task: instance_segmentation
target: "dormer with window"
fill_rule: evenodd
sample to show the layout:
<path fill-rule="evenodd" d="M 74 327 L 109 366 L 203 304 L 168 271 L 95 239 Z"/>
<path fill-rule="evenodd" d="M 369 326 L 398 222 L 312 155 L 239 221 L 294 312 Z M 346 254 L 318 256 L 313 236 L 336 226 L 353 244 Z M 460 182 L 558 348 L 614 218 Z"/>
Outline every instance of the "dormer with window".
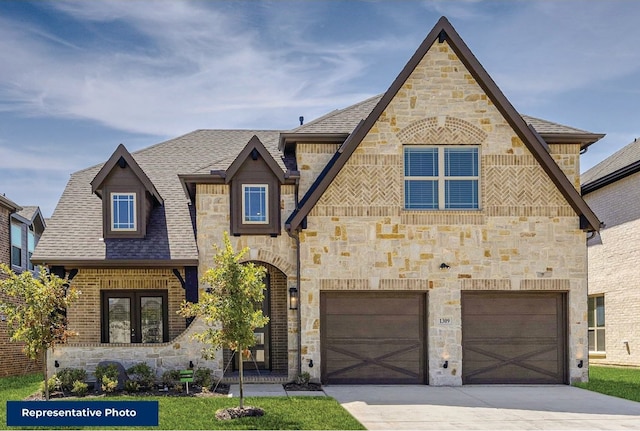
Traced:
<path fill-rule="evenodd" d="M 163 200 L 154 185 L 132 156 L 121 143 L 116 150 L 91 182 L 92 192 L 102 199 L 103 227 L 104 238 L 142 238 L 146 236 L 147 223 L 152 208 L 157 205 L 163 205 Z"/>
<path fill-rule="evenodd" d="M 264 146 L 257 136 L 253 136 L 242 151 L 225 172 L 225 182 L 230 184 L 230 198 L 231 232 L 235 235 L 279 235 L 281 228 L 280 197 L 280 186 L 285 180 L 285 175 L 282 169 Z"/>

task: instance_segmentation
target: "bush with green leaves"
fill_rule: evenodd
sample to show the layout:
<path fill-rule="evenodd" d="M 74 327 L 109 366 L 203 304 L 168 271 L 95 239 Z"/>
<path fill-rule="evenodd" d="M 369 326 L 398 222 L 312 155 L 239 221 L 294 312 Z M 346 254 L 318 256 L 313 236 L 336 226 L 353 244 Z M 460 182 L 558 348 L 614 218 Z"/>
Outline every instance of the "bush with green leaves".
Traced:
<path fill-rule="evenodd" d="M 138 392 L 142 389 L 141 388 L 140 382 L 133 380 L 127 380 L 126 382 L 125 380 L 124 388 L 126 392 L 133 393 Z"/>
<path fill-rule="evenodd" d="M 84 369 L 74 368 L 65 368 L 56 373 L 56 377 L 60 380 L 60 387 L 63 391 L 68 392 L 72 392 L 76 382 L 83 382 L 86 380 L 87 374 Z"/>
<path fill-rule="evenodd" d="M 76 380 L 75 382 L 74 380 L 73 386 L 71 390 L 71 392 L 80 397 L 81 397 L 85 396 L 88 392 L 88 386 L 85 382 L 80 380 Z"/>
<path fill-rule="evenodd" d="M 131 367 L 126 370 L 130 380 L 136 382 L 138 385 L 138 390 L 151 388 L 155 382 L 155 372 L 146 362 L 141 362 Z"/>
<path fill-rule="evenodd" d="M 311 376 L 310 377 L 310 373 L 306 372 L 303 372 L 297 376 L 295 382 L 296 384 L 301 385 L 305 385 L 309 384 Z"/>
<path fill-rule="evenodd" d="M 213 374 L 211 369 L 207 368 L 197 368 L 194 373 L 194 384 L 202 387 L 208 389 L 212 386 L 213 382 Z"/>
<path fill-rule="evenodd" d="M 169 387 L 173 387 L 175 384 L 179 383 L 180 377 L 180 371 L 178 370 L 166 370 L 162 375 L 162 382 L 165 386 Z"/>
<path fill-rule="evenodd" d="M 47 389 L 49 394 L 56 391 L 60 390 L 61 385 L 60 381 L 55 374 L 50 378 L 49 378 L 47 382 L 49 387 L 45 387 L 45 383 L 43 380 L 40 385 L 40 390 L 43 395 L 47 394 Z"/>
<path fill-rule="evenodd" d="M 114 392 L 117 388 L 118 384 L 118 367 L 114 364 L 110 364 L 106 365 L 98 365 L 94 373 L 97 381 L 101 386 L 102 391 L 108 393 Z"/>

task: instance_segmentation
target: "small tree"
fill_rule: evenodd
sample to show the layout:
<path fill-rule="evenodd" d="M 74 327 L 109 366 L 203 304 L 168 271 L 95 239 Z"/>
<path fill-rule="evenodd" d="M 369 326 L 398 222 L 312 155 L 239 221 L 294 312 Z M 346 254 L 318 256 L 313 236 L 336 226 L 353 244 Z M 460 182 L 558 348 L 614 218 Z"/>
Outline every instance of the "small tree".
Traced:
<path fill-rule="evenodd" d="M 76 289 L 67 287 L 66 280 L 48 272 L 41 268 L 39 278 L 34 278 L 31 272 L 25 271 L 17 276 L 6 264 L 0 264 L 0 271 L 9 277 L 0 281 L 0 312 L 6 316 L 10 341 L 25 342 L 24 352 L 30 359 L 36 359 L 42 355 L 44 360 L 44 381 L 48 383 L 47 360 L 47 352 L 49 348 L 54 349 L 56 344 L 64 343 L 68 337 L 76 334 L 67 328 L 66 308 L 78 297 L 79 293 Z M 49 388 L 45 382 L 45 398 L 49 400 Z"/>
<path fill-rule="evenodd" d="M 201 296 L 198 303 L 183 302 L 179 313 L 186 317 L 201 317 L 209 327 L 203 331 L 192 336 L 204 344 L 203 357 L 207 359 L 214 359 L 216 350 L 222 347 L 233 351 L 239 356 L 240 398 L 240 409 L 244 409 L 242 355 L 247 349 L 255 344 L 254 330 L 265 326 L 270 319 L 262 314 L 261 307 L 256 306 L 263 301 L 265 287 L 263 280 L 266 269 L 253 263 L 240 263 L 241 258 L 248 252 L 248 247 L 236 254 L 233 249 L 227 233 L 225 231 L 222 248 L 215 245 L 214 267 L 207 269 L 201 280 L 210 286 Z"/>

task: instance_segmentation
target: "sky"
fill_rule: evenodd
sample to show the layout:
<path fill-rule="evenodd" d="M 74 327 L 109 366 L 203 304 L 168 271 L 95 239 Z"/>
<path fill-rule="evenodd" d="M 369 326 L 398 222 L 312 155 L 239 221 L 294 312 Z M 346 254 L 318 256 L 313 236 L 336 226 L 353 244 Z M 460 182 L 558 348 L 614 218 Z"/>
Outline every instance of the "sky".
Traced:
<path fill-rule="evenodd" d="M 639 2 L 628 0 L 562 0 L 497 1 L 467 0 L 411 1 L 162 1 L 158 0 L 26 1 L 3 0 L 0 9 L 0 192 L 20 205 L 39 205 L 45 217 L 50 217 L 71 173 L 106 161 L 121 142 L 132 152 L 197 129 L 292 129 L 303 115 L 306 121 L 385 92 L 439 18 L 445 15 L 518 112 L 605 135 L 580 158 L 583 172 L 639 137 L 640 63 Z"/>

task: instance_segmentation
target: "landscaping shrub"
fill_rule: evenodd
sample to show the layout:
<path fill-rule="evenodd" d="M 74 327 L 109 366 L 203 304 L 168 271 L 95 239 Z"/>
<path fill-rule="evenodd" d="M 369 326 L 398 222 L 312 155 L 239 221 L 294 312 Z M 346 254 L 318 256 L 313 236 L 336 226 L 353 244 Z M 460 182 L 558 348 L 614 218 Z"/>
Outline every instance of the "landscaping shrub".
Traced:
<path fill-rule="evenodd" d="M 124 385 L 125 392 L 126 391 L 132 393 L 138 392 L 141 390 L 141 386 L 139 382 L 134 380 L 127 380 Z"/>
<path fill-rule="evenodd" d="M 81 397 L 85 396 L 88 392 L 88 384 L 83 381 L 79 380 L 75 380 L 72 387 L 71 392 L 80 397 Z"/>
<path fill-rule="evenodd" d="M 58 372 L 56 375 L 60 382 L 60 388 L 64 391 L 68 392 L 72 392 L 74 388 L 75 382 L 83 382 L 86 380 L 87 374 L 84 369 L 70 368 L 65 368 Z"/>
<path fill-rule="evenodd" d="M 138 390 L 151 388 L 155 382 L 155 372 L 146 362 L 142 362 L 133 366 L 126 370 L 131 382 L 132 381 L 137 383 Z M 131 385 L 132 389 L 136 385 Z"/>
<path fill-rule="evenodd" d="M 167 387 L 174 387 L 178 382 L 179 384 L 180 376 L 180 371 L 178 370 L 168 370 L 163 373 L 162 378 L 162 383 Z"/>
<path fill-rule="evenodd" d="M 113 363 L 108 365 L 98 365 L 94 373 L 97 381 L 100 383 L 102 391 L 109 393 L 113 392 L 117 389 L 118 383 L 118 368 Z"/>
<path fill-rule="evenodd" d="M 55 391 L 60 390 L 60 381 L 55 374 L 48 380 L 48 392 L 51 393 Z M 43 380 L 40 385 L 40 390 L 43 395 L 45 394 L 45 383 Z"/>
<path fill-rule="evenodd" d="M 302 372 L 302 373 L 298 375 L 295 381 L 296 384 L 301 385 L 305 385 L 309 384 L 310 380 L 310 373 L 306 372 Z"/>
<path fill-rule="evenodd" d="M 213 377 L 212 370 L 208 368 L 198 368 L 194 373 L 194 384 L 201 386 L 203 388 L 209 389 L 213 383 Z"/>

